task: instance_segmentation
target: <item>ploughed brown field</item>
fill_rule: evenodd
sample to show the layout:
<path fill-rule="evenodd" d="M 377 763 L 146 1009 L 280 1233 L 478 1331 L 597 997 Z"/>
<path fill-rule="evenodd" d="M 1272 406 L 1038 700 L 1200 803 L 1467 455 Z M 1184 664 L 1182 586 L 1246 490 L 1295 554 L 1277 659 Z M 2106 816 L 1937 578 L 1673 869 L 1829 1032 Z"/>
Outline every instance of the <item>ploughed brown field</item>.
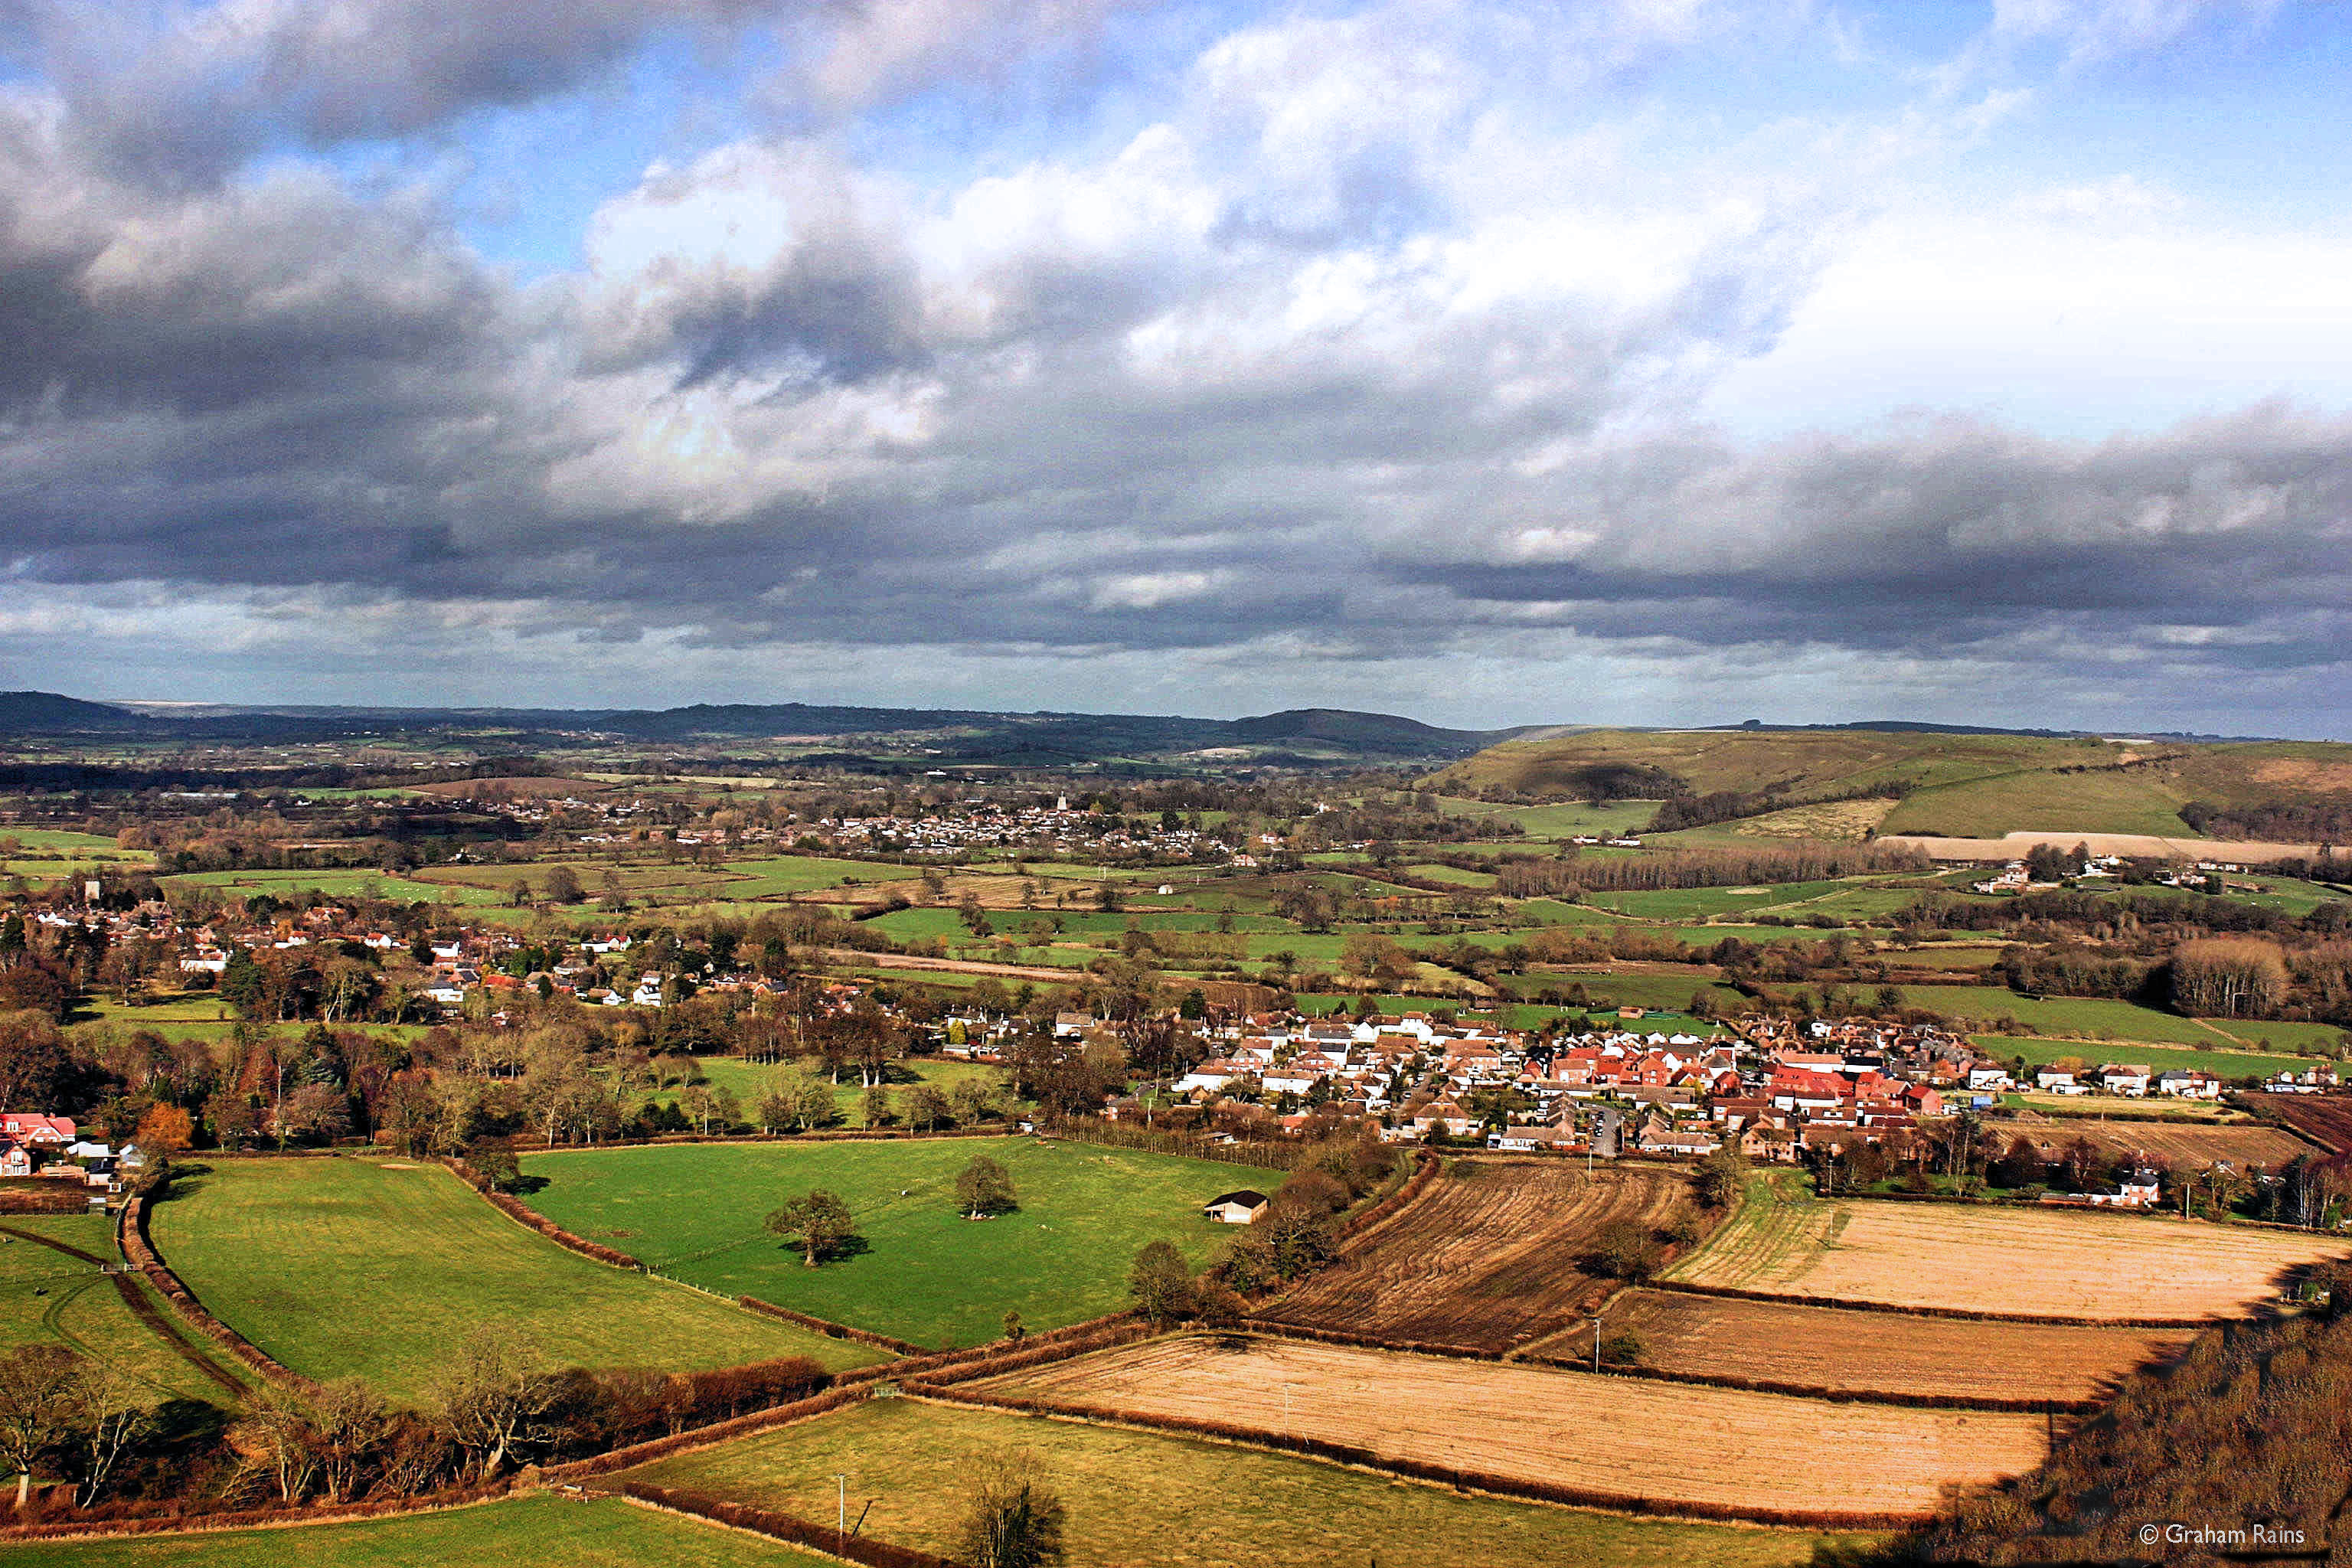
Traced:
<path fill-rule="evenodd" d="M 1629 1166 L 1601 1167 L 1588 1178 L 1581 1164 L 1555 1159 L 1455 1161 L 1413 1201 L 1352 1241 L 1340 1260 L 1255 1316 L 1265 1321 L 1397 1340 L 1499 1352 L 1556 1331 L 1590 1311 L 1614 1284 L 1588 1271 L 1584 1258 L 1601 1226 L 1623 1219 L 1658 1230 L 1692 1207 L 1686 1177 L 1675 1171 Z"/>
<path fill-rule="evenodd" d="M 2092 1320 L 2188 1320 L 2238 1315 L 2278 1293 L 2298 1266 L 2347 1255 L 2346 1243 L 2293 1233 L 2098 1211 L 1979 1207 L 1885 1201 L 1828 1200 L 1776 1207 L 1751 1225 L 1747 1210 L 1667 1274 L 1674 1281 L 1829 1300 Z"/>
<path fill-rule="evenodd" d="M 1006 1374 L 966 1386 L 1083 1413 L 1215 1422 L 1361 1447 L 1383 1457 L 1579 1490 L 1593 1500 L 1671 1510 L 1672 1505 L 1764 1518 L 1831 1514 L 1927 1515 L 1949 1485 L 1976 1486 L 2037 1466 L 2045 1455 L 2045 1420 L 2041 1415 L 1950 1411 L 1828 1401 L 1269 1338 L 1196 1335 L 1151 1342 Z"/>
<path fill-rule="evenodd" d="M 2042 1400 L 2073 1403 L 2105 1397 L 2126 1373 L 2177 1355 L 2197 1331 L 2123 1329 L 1941 1319 L 1878 1311 L 1746 1301 L 1638 1289 L 1619 1294 L 1606 1311 L 1603 1333 L 1639 1337 L 1638 1364 L 1674 1373 L 1772 1383 L 1854 1394 L 1918 1397 Z M 1564 1342 L 1547 1351 L 1573 1356 L 1581 1345 Z"/>
<path fill-rule="evenodd" d="M 2263 1097 L 2266 1103 L 2275 1108 L 2288 1124 L 2340 1153 L 2352 1152 L 2352 1096 L 2313 1096 L 2276 1095 Z"/>
<path fill-rule="evenodd" d="M 2189 1126 L 2160 1123 L 2152 1120 L 2108 1121 L 2069 1118 L 2023 1125 L 1999 1124 L 2000 1148 L 2006 1149 L 2011 1137 L 2022 1135 L 2053 1157 L 2079 1136 L 2116 1155 L 2168 1162 L 2176 1171 L 2194 1172 L 2221 1160 L 2242 1171 L 2257 1164 L 2275 1173 L 2303 1154 L 2315 1152 L 2309 1144 L 2276 1128 L 2260 1125 Z"/>

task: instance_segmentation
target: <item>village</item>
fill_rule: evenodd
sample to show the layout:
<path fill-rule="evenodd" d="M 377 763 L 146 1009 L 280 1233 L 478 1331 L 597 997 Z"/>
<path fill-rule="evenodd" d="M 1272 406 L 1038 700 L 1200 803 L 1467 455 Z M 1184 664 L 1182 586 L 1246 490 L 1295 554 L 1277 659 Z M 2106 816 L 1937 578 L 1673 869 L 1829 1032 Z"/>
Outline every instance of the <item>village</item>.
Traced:
<path fill-rule="evenodd" d="M 1609 1024 L 1557 1017 L 1528 1030 L 1465 1016 L 1461 1007 L 1324 1016 L 1255 1005 L 1170 1010 L 1181 1070 L 1106 1092 L 1098 1114 L 1113 1122 L 1181 1113 L 1197 1124 L 1260 1136 L 1315 1137 L 1345 1121 L 1375 1127 L 1381 1138 L 1597 1158 L 1701 1158 L 1725 1147 L 1764 1164 L 1836 1164 L 1864 1150 L 1873 1167 L 1928 1164 L 1934 1133 L 1961 1113 L 2012 1115 L 2003 1104 L 2020 1092 L 2070 1100 L 2218 1101 L 2231 1086 L 2214 1072 L 2118 1060 L 2028 1067 L 1937 1026 L 1866 1018 L 1805 1018 L 1759 1012 L 1717 1020 L 1704 1035 L 1643 1007 L 1620 1007 Z M 47 944 L 105 949 L 117 990 L 130 1000 L 169 987 L 249 1013 L 306 975 L 307 993 L 287 1003 L 356 1024 L 362 993 L 373 1016 L 509 1028 L 567 1004 L 653 1018 L 695 996 L 737 1011 L 782 1005 L 793 980 L 685 951 L 669 934 L 579 929 L 554 942 L 439 910 L 374 926 L 343 902 L 212 909 L 211 920 L 184 924 L 170 902 L 153 900 L 129 909 L 32 907 L 9 914 L 0 944 L 23 945 L 27 914 Z M 1067 984 L 991 1009 L 942 1003 L 910 1013 L 890 989 L 848 974 L 826 978 L 815 1005 L 840 1009 L 870 994 L 909 1049 L 982 1064 L 1005 1062 L 1024 1032 L 1045 1029 L 1072 1051 L 1118 1033 L 1083 1008 L 1089 974 L 1074 971 Z M 139 1152 L 77 1139 L 71 1121 L 13 1111 L 0 1174 L 72 1175 L 99 1190 L 116 1188 Z M 2112 1190 L 2042 1194 L 2045 1201 L 2143 1206 L 2167 1201 L 2159 1163 L 2120 1171 Z M 2313 1094 L 2336 1087 L 2334 1068 L 2318 1064 L 2264 1080 L 2271 1093 Z"/>

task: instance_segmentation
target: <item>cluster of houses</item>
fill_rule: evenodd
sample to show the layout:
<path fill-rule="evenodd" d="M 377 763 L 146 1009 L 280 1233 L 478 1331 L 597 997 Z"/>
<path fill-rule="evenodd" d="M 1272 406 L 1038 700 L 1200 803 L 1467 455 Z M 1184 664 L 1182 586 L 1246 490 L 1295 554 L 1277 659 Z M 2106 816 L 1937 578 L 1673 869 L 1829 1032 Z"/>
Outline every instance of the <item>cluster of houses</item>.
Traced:
<path fill-rule="evenodd" d="M 104 1142 L 82 1138 L 73 1118 L 22 1111 L 0 1112 L 0 1179 L 38 1178 L 73 1183 L 90 1191 L 92 1204 L 102 1204 L 108 1195 L 121 1192 L 125 1172 L 136 1172 L 145 1162 L 136 1144 L 126 1143 L 118 1151 Z"/>
<path fill-rule="evenodd" d="M 1924 1121 L 1993 1104 L 2000 1093 L 2021 1086 L 1966 1038 L 1927 1026 L 1753 1016 L 1740 1020 L 1735 1034 L 1703 1037 L 1623 1029 L 1553 1037 L 1410 1015 L 1354 1019 L 1244 1018 L 1209 1039 L 1212 1055 L 1172 1084 L 1172 1092 L 1203 1107 L 1235 1101 L 1275 1110 L 1283 1129 L 1305 1129 L 1319 1112 L 1356 1116 L 1379 1123 L 1391 1141 L 1418 1140 L 1435 1132 L 1507 1151 L 1699 1157 L 1729 1144 L 1759 1163 L 1794 1163 L 1868 1144 L 1906 1143 Z M 2111 1064 L 2075 1075 L 2043 1069 L 2031 1087 L 2071 1092 L 2216 1099 L 2223 1086 L 2212 1074 Z M 2137 1171 L 2111 1192 L 2059 1195 L 2056 1200 L 2138 1207 L 2160 1201 L 2159 1177 Z M 951 1025 L 950 1052 L 989 1060 L 998 1047 L 989 1021 L 975 1017 Z M 1066 1014 L 1056 1024 L 1064 1037 L 1083 1035 L 1096 1020 Z M 1115 1097 L 1104 1110 L 1112 1120 L 1141 1112 L 1134 1101 Z M 2316 1087 L 2334 1079 L 2324 1066 L 2301 1076 Z"/>
<path fill-rule="evenodd" d="M 813 825 L 812 833 L 836 849 L 947 857 L 1011 848 L 1039 855 L 1101 854 L 1121 858 L 1138 855 L 1177 861 L 1225 857 L 1230 850 L 1223 841 L 1187 827 L 1139 827 L 1118 816 L 1070 809 L 1066 796 L 1052 806 L 1007 807 L 986 800 L 971 800 L 952 810 L 935 815 L 827 817 Z"/>

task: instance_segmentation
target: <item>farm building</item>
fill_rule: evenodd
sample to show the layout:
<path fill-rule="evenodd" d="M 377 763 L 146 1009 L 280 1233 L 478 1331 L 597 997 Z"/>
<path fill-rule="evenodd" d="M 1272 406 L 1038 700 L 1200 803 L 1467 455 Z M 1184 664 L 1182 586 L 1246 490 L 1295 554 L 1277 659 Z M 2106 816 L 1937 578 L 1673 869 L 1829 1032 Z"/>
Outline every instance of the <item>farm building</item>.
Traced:
<path fill-rule="evenodd" d="M 73 1119 L 25 1112 L 8 1112 L 0 1116 L 0 1135 L 19 1141 L 26 1145 L 59 1149 L 78 1140 L 77 1124 Z"/>
<path fill-rule="evenodd" d="M 1242 1189 L 1224 1194 L 1210 1200 L 1202 1209 L 1206 1217 L 1226 1224 L 1246 1225 L 1255 1221 L 1267 1207 L 1269 1200 L 1265 1194 L 1250 1189 Z"/>

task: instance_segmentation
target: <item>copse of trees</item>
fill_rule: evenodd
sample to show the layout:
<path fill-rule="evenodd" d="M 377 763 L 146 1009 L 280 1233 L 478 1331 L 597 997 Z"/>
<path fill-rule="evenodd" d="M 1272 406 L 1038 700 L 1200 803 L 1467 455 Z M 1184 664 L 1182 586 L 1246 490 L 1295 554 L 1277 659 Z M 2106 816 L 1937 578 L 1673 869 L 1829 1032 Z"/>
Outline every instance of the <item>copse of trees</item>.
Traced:
<path fill-rule="evenodd" d="M 1928 871 L 1933 864 L 1916 848 L 1876 844 L 1857 846 L 1807 844 L 1741 849 L 1683 849 L 1618 856 L 1591 855 L 1546 858 L 1507 857 L 1498 861 L 1496 891 L 1510 897 L 1577 897 L 1586 892 L 1656 890 L 1825 880 L 1849 876 Z"/>
<path fill-rule="evenodd" d="M 2209 939 L 2184 942 L 2175 952 L 2170 962 L 2170 988 L 2174 1004 L 2183 1014 L 2228 1017 L 2269 1016 L 2284 999 L 2288 987 L 2288 973 L 2284 955 L 2274 943 L 2247 939 Z"/>

